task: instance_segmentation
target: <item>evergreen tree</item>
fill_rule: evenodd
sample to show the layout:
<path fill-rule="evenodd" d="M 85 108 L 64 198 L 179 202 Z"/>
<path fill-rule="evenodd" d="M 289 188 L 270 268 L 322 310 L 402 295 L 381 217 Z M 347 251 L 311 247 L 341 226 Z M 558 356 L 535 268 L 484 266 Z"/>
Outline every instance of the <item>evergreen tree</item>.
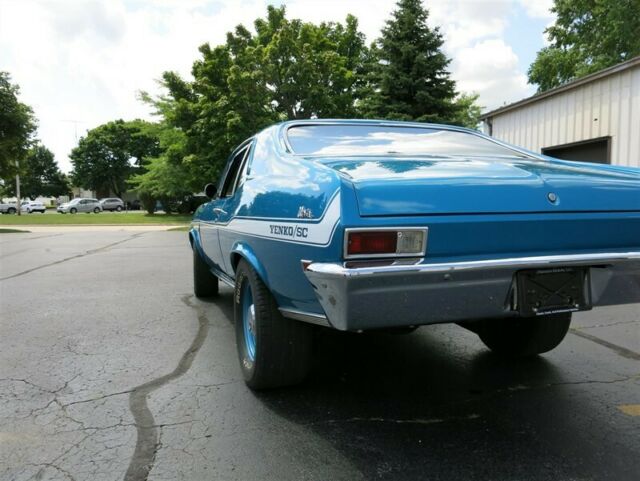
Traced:
<path fill-rule="evenodd" d="M 428 12 L 422 5 L 420 0 L 399 0 L 391 19 L 387 21 L 381 36 L 372 46 L 368 93 L 359 106 L 363 117 L 402 120 L 411 120 L 446 123 L 457 123 L 466 115 L 459 113 L 463 106 L 457 104 L 455 84 L 448 71 L 450 61 L 442 51 L 443 38 L 438 28 L 431 29 L 427 24 Z"/>

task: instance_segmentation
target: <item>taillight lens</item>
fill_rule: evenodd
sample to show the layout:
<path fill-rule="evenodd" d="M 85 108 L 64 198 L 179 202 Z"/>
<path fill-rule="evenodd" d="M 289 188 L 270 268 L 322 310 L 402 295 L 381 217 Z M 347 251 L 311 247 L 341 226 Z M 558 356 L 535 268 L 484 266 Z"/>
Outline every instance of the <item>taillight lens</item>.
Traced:
<path fill-rule="evenodd" d="M 349 234 L 347 250 L 347 255 L 379 254 L 395 253 L 397 242 L 397 232 L 393 231 L 384 231 L 380 232 L 353 232 Z"/>
<path fill-rule="evenodd" d="M 420 256 L 424 255 L 424 251 L 426 238 L 426 229 L 413 229 L 403 230 L 400 229 L 396 230 L 381 230 L 347 231 L 347 237 L 345 253 L 346 257 L 379 256 Z"/>

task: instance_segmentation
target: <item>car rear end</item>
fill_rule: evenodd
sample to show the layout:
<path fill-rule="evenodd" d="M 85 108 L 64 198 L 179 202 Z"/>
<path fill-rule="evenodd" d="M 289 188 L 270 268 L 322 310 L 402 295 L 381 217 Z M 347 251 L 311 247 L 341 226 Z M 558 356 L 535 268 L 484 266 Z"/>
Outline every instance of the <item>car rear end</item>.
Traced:
<path fill-rule="evenodd" d="M 518 152 L 514 155 L 480 155 L 448 156 L 440 152 L 432 156 L 389 153 L 364 156 L 318 156 L 318 160 L 343 175 L 343 198 L 354 202 L 342 202 L 342 258 L 332 262 L 310 262 L 304 270 L 331 325 L 343 331 L 514 317 L 530 318 L 589 309 L 594 306 L 640 302 L 640 175 L 637 171 L 545 160 Z M 437 140 L 451 147 L 451 138 Z"/>

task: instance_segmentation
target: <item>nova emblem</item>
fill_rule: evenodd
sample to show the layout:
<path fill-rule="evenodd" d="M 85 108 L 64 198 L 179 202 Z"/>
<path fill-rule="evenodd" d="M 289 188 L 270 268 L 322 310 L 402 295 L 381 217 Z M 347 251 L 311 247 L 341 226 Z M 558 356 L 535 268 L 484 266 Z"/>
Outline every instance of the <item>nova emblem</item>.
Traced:
<path fill-rule="evenodd" d="M 313 217 L 312 210 L 303 206 L 300 206 L 297 214 L 297 218 L 309 219 Z"/>

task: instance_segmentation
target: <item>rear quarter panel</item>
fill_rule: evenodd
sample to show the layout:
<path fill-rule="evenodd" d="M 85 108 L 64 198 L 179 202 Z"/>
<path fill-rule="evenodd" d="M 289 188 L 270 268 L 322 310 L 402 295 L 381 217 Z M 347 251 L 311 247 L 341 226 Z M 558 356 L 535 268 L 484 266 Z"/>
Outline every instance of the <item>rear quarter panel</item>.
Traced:
<path fill-rule="evenodd" d="M 321 314 L 322 310 L 316 299 L 311 286 L 302 271 L 301 260 L 306 259 L 317 261 L 338 261 L 341 256 L 342 236 L 340 232 L 340 219 L 343 199 L 341 186 L 344 182 L 333 170 L 304 159 L 287 154 L 280 145 L 279 130 L 277 126 L 266 130 L 256 136 L 255 144 L 248 162 L 247 177 L 232 199 L 225 203 L 225 209 L 230 215 L 229 223 L 218 225 L 219 243 L 225 263 L 224 271 L 232 279 L 239 259 L 244 259 L 254 267 L 273 294 L 280 307 L 297 309 Z M 196 211 L 195 220 L 200 220 L 208 209 L 206 204 Z M 310 214 L 310 218 L 299 218 L 301 208 Z M 197 244 L 199 239 L 194 235 L 194 239 Z"/>

